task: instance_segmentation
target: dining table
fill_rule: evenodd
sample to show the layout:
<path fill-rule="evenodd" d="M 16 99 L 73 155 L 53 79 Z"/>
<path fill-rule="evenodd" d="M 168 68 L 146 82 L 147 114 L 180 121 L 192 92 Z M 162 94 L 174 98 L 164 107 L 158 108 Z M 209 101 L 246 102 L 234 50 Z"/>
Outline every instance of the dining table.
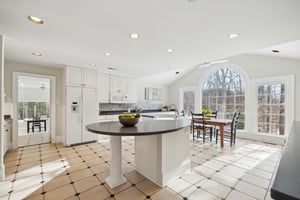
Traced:
<path fill-rule="evenodd" d="M 230 126 L 232 122 L 232 120 L 228 119 L 209 118 L 205 118 L 204 121 L 204 123 L 208 125 L 217 126 L 219 127 L 220 135 L 221 138 L 220 139 L 221 148 L 224 148 L 224 127 L 226 126 Z M 199 122 L 202 122 L 202 120 L 196 119 L 194 119 L 194 123 L 195 121 Z"/>

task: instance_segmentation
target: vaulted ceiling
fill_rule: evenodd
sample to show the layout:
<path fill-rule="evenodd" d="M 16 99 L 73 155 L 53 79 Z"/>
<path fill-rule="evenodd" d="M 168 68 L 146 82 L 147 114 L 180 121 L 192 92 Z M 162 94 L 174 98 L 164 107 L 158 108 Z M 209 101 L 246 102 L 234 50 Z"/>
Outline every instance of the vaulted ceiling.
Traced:
<path fill-rule="evenodd" d="M 41 1 L 33 0 L 20 1 L 14 0 L 0 0 L 0 34 L 5 36 L 5 59 L 9 61 L 59 67 L 68 65 L 95 68 L 100 71 L 110 73 L 109 67 L 117 69 L 114 73 L 137 77 L 147 77 L 159 74 L 166 74 L 171 73 L 176 79 L 175 71 L 185 72 L 199 64 L 261 49 L 297 40 L 300 38 L 300 0 L 294 0 L 165 0 L 129 0 L 62 0 Z M 33 23 L 26 18 L 31 15 L 40 18 L 45 22 L 41 25 Z M 135 40 L 128 38 L 131 33 L 139 34 L 139 38 Z M 228 36 L 233 33 L 237 33 L 238 37 L 229 40 Z M 32 52 L 40 52 L 43 56 L 33 56 Z M 256 53 L 264 53 L 271 49 L 266 49 Z M 166 51 L 172 49 L 172 54 Z M 110 57 L 104 54 L 111 53 Z M 93 63 L 97 66 L 89 66 Z"/>

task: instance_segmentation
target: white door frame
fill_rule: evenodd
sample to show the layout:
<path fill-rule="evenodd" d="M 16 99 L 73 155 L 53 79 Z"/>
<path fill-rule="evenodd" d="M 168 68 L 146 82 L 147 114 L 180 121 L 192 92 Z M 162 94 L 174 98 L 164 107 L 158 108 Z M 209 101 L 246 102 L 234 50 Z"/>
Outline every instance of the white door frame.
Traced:
<path fill-rule="evenodd" d="M 56 89 L 56 77 L 47 75 L 36 74 L 32 73 L 17 72 L 13 72 L 13 82 L 12 86 L 13 98 L 13 121 L 12 142 L 12 148 L 14 149 L 18 148 L 18 117 L 17 113 L 18 101 L 18 77 L 21 76 L 28 76 L 51 79 L 50 80 L 50 120 L 50 143 L 55 142 L 55 138 L 56 118 Z"/>
<path fill-rule="evenodd" d="M 194 104 L 195 110 L 192 112 L 195 112 L 200 109 L 200 104 L 199 99 L 200 101 L 199 94 L 199 88 L 195 86 L 190 86 L 188 87 L 183 87 L 179 88 L 179 102 L 178 109 L 179 111 L 183 110 L 183 93 L 187 91 L 193 91 L 195 95 L 195 106 Z"/>

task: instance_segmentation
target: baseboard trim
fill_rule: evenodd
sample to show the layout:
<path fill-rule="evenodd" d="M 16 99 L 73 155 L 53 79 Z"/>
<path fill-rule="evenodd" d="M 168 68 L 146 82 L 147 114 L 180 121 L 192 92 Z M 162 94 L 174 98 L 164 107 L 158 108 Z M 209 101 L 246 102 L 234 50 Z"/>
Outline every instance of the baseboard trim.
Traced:
<path fill-rule="evenodd" d="M 264 134 L 259 134 L 244 132 L 237 132 L 237 138 L 240 138 L 253 140 L 261 142 L 276 144 L 280 145 L 284 145 L 285 143 L 285 137 L 281 136 L 268 135 Z"/>
<path fill-rule="evenodd" d="M 3 164 L 0 168 L 0 181 L 6 180 L 5 179 L 5 167 Z"/>
<path fill-rule="evenodd" d="M 63 143 L 64 142 L 63 137 L 64 136 L 56 136 L 54 137 L 56 138 L 52 139 L 52 143 Z"/>

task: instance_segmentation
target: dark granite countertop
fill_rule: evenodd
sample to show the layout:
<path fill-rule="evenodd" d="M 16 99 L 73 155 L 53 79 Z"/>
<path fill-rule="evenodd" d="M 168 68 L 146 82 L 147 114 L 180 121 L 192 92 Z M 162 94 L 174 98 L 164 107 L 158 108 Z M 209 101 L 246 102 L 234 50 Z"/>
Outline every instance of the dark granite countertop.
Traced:
<path fill-rule="evenodd" d="M 293 125 L 287 141 L 285 145 L 284 151 L 281 157 L 278 168 L 274 183 L 271 189 L 271 197 L 279 200 L 283 199 L 288 200 L 300 200 L 300 154 L 299 156 L 300 150 L 300 121 L 296 121 Z"/>
<path fill-rule="evenodd" d="M 90 124 L 85 127 L 88 131 L 99 134 L 109 135 L 116 136 L 136 136 L 151 135 L 167 133 L 179 130 L 189 126 L 189 120 L 186 118 L 178 118 L 180 119 L 172 120 L 152 120 L 140 121 L 136 126 L 132 127 L 125 127 L 118 122 L 102 122 Z"/>

